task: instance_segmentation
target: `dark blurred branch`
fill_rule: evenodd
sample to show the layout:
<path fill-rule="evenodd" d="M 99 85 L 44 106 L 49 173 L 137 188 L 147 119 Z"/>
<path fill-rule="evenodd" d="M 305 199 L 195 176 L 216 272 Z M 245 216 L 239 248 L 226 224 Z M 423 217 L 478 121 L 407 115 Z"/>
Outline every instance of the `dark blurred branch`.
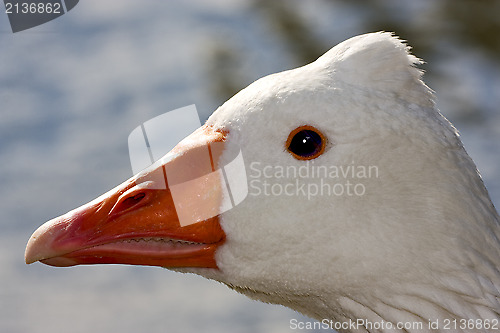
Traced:
<path fill-rule="evenodd" d="M 449 51 L 458 50 L 474 49 L 500 67 L 500 0 L 460 0 L 414 1 L 382 0 L 308 0 L 307 4 L 311 6 L 322 4 L 333 13 L 341 8 L 351 13 L 360 13 L 361 20 L 358 29 L 365 32 L 378 31 L 393 31 L 403 39 L 411 41 L 414 54 L 430 63 L 423 68 L 430 67 L 426 79 L 431 83 L 434 77 L 440 76 L 441 81 L 450 81 L 449 85 L 453 86 L 452 79 L 435 64 L 441 63 L 435 59 L 451 56 Z M 250 15 L 254 15 L 268 27 L 268 31 L 276 36 L 286 47 L 298 67 L 314 60 L 338 41 L 324 41 L 317 37 L 315 22 L 304 17 L 301 12 L 305 2 L 289 0 L 248 0 L 251 5 Z M 238 52 L 236 47 L 226 40 L 220 40 L 214 44 L 211 60 L 210 87 L 216 99 L 222 102 L 248 84 L 247 78 L 256 79 L 250 74 L 244 73 L 241 65 L 247 61 L 244 52 Z M 479 120 L 483 118 L 480 101 L 461 100 L 462 96 L 457 96 L 458 105 L 462 105 L 461 109 L 456 112 L 464 118 Z"/>
<path fill-rule="evenodd" d="M 300 65 L 309 63 L 315 60 L 329 48 L 315 36 L 314 31 L 300 15 L 298 9 L 289 1 L 277 0 L 279 1 L 259 0 L 254 0 L 253 6 L 258 14 L 265 18 L 272 32 L 278 35 L 288 48 L 290 52 Z"/>

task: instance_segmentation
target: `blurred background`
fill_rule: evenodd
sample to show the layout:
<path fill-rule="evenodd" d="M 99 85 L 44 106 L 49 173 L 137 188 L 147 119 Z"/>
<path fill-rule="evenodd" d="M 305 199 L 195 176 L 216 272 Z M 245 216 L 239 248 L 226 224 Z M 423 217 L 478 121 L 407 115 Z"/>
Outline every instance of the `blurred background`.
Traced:
<path fill-rule="evenodd" d="M 132 175 L 127 147 L 128 134 L 137 126 L 161 113 L 195 103 L 204 120 L 222 103 L 240 89 L 264 75 L 300 66 L 312 61 L 337 43 L 356 35 L 380 30 L 393 31 L 412 45 L 414 54 L 425 60 L 425 81 L 436 92 L 439 109 L 459 130 L 467 150 L 478 165 L 495 204 L 500 205 L 500 3 L 495 0 L 383 0 L 371 1 L 349 0 L 231 0 L 111 1 L 83 0 L 69 13 L 39 27 L 13 34 L 5 14 L 0 15 L 0 332 L 50 332 L 290 332 L 289 319 L 310 320 L 282 307 L 254 302 L 217 283 L 197 276 L 174 273 L 160 268 L 116 266 L 79 267 L 59 269 L 39 264 L 25 265 L 23 259 L 25 245 L 32 232 L 42 223 L 95 198 Z"/>

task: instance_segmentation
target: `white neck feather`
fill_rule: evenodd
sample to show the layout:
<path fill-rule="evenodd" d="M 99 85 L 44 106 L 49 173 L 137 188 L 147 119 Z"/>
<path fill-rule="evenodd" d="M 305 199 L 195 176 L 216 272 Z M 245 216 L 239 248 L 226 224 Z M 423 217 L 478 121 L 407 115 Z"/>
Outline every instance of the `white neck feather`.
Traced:
<path fill-rule="evenodd" d="M 419 61 L 409 54 L 406 45 L 386 34 L 371 34 L 354 38 L 334 48 L 313 64 L 294 70 L 270 76 L 254 83 L 227 102 L 208 121 L 210 125 L 229 130 L 228 142 L 237 142 L 244 156 L 247 170 L 251 170 L 250 163 L 257 161 L 263 166 L 303 166 L 305 162 L 293 159 L 285 150 L 284 143 L 289 133 L 300 125 L 309 124 L 324 132 L 332 144 L 315 162 L 324 166 L 360 165 L 377 165 L 380 177 L 362 179 L 367 190 L 364 196 L 316 196 L 312 200 L 298 196 L 249 195 L 244 202 L 222 215 L 221 224 L 227 236 L 227 243 L 217 251 L 218 273 L 210 272 L 203 275 L 219 280 L 252 298 L 284 305 L 319 320 L 348 321 L 422 323 L 422 329 L 399 330 L 409 332 L 425 332 L 437 319 L 439 327 L 430 327 L 434 332 L 481 331 L 480 324 L 500 319 L 500 220 L 473 162 L 465 151 L 455 129 L 435 108 L 432 93 L 420 79 L 421 72 L 413 66 Z M 296 179 L 256 176 L 251 179 L 283 186 Z M 393 332 L 398 330 L 364 327 L 359 332 Z M 457 326 L 462 319 L 477 320 L 472 328 Z M 313 179 L 299 179 L 304 183 L 317 181 Z M 334 184 L 339 179 L 324 179 Z"/>

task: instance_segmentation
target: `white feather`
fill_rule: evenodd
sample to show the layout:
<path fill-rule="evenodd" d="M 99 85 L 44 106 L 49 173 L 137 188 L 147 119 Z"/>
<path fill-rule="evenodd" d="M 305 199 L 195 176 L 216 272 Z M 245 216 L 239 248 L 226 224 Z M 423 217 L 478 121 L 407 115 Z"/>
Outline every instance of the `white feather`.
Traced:
<path fill-rule="evenodd" d="M 402 41 L 388 33 L 373 33 L 352 38 L 336 46 L 313 63 L 300 68 L 262 78 L 240 92 L 218 109 L 207 122 L 211 125 L 229 131 L 228 143 L 242 150 L 249 178 L 250 194 L 243 203 L 222 215 L 221 220 L 228 241 L 217 253 L 218 273 L 200 269 L 195 272 L 220 281 L 255 299 L 284 305 L 320 320 L 325 318 L 340 321 L 363 319 L 375 321 L 427 321 L 450 319 L 498 319 L 500 310 L 500 265 L 499 218 L 473 162 L 464 149 L 455 129 L 435 108 L 432 92 L 421 80 L 421 71 L 414 67 L 420 62 Z M 277 188 L 299 180 L 301 184 L 320 183 L 321 179 L 312 177 L 282 177 L 274 172 L 269 178 L 255 170 L 275 170 L 279 167 L 375 166 L 378 175 L 369 177 L 323 178 L 330 186 L 343 182 L 362 183 L 366 191 L 363 195 L 317 195 L 309 198 L 302 195 L 272 195 L 256 194 L 256 188 L 265 181 Z M 328 138 L 328 144 L 324 154 L 311 162 L 299 161 L 286 151 L 285 143 L 290 132 L 301 125 L 315 126 Z"/>

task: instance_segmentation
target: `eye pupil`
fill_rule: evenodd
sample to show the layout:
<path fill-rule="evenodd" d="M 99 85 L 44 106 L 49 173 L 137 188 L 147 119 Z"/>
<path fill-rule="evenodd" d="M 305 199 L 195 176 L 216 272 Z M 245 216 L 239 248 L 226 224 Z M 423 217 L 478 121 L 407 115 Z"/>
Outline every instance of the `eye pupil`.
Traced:
<path fill-rule="evenodd" d="M 324 149 L 325 141 L 322 135 L 316 129 L 309 126 L 304 126 L 298 128 L 291 133 L 287 142 L 287 147 L 288 151 L 292 153 L 296 158 L 301 159 L 312 159 L 318 157 L 322 153 Z"/>

